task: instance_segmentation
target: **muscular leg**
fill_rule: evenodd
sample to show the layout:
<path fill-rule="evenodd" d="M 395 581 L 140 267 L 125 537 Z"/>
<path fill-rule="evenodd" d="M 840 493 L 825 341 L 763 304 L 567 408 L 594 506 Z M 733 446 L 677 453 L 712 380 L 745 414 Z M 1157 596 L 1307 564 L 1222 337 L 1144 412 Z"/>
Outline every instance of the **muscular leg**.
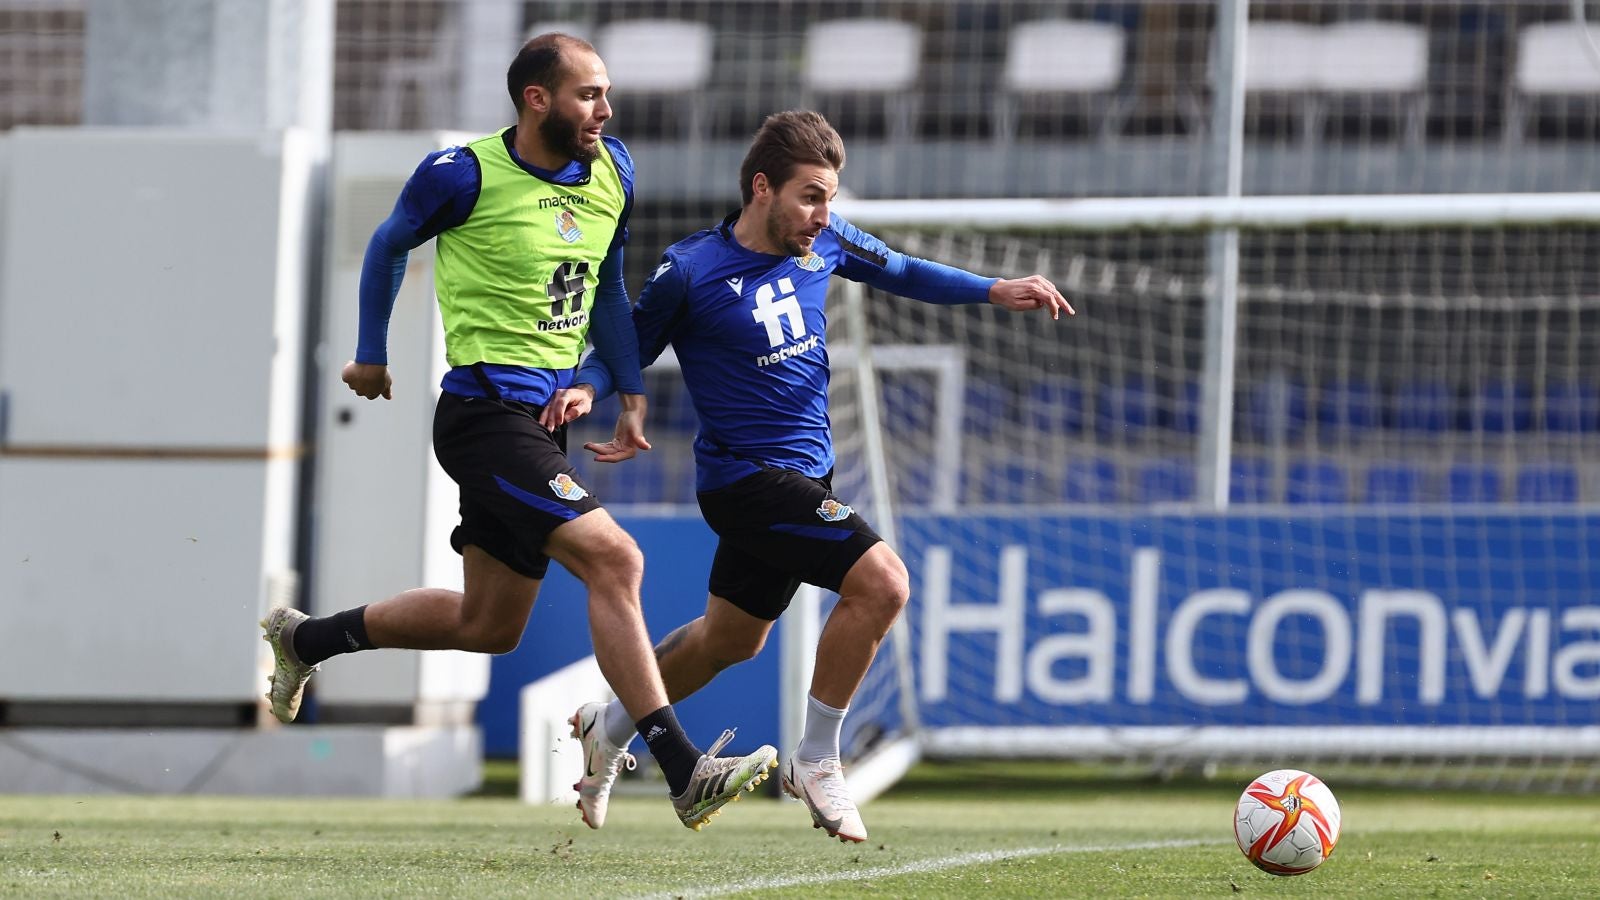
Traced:
<path fill-rule="evenodd" d="M 675 703 L 699 690 L 721 671 L 737 663 L 753 658 L 762 648 L 773 623 L 751 615 L 721 597 L 708 595 L 706 614 L 673 631 L 656 646 L 655 651 L 669 700 Z"/>
<path fill-rule="evenodd" d="M 518 645 L 542 582 L 519 574 L 475 545 L 469 545 L 464 550 L 465 593 L 429 587 L 409 590 L 387 600 L 369 605 L 365 613 L 366 632 L 374 646 L 425 650 L 452 649 L 498 654 L 511 652 Z"/>
<path fill-rule="evenodd" d="M 595 654 L 601 671 L 635 722 L 669 704 L 650 644 L 639 599 L 644 559 L 633 539 L 602 509 L 597 509 L 557 528 L 547 541 L 545 552 L 585 583 L 588 590 L 589 623 Z"/>
<path fill-rule="evenodd" d="M 863 555 L 848 572 L 839 591 L 840 599 L 826 622 L 819 641 L 810 695 L 827 706 L 842 709 L 847 708 L 871 664 L 880 643 L 909 598 L 909 578 L 904 564 L 888 545 L 880 542 Z"/>

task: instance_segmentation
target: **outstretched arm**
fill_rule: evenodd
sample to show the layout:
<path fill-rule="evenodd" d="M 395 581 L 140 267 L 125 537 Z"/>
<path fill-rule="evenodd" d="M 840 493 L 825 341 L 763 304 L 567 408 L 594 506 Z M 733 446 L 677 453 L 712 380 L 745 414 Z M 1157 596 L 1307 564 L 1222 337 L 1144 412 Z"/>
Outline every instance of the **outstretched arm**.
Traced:
<path fill-rule="evenodd" d="M 1055 320 L 1063 313 L 1073 316 L 1076 312 L 1050 281 L 1039 274 L 1019 279 L 986 278 L 959 268 L 903 254 L 891 249 L 880 240 L 835 215 L 829 225 L 838 236 L 844 253 L 837 274 L 901 296 L 935 304 L 966 304 L 988 302 L 1013 311 L 1048 309 Z"/>

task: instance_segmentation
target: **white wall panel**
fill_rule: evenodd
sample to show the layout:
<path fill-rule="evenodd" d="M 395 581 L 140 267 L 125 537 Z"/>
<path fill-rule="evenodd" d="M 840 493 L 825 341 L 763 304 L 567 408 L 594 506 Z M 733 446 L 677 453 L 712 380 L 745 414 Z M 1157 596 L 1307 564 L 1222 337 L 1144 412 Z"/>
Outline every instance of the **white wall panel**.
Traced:
<path fill-rule="evenodd" d="M 462 589 L 461 559 L 449 546 L 449 533 L 459 519 L 457 488 L 435 461 L 431 446 L 432 417 L 445 364 L 442 330 L 433 290 L 433 243 L 414 249 L 390 323 L 388 346 L 390 370 L 395 382 L 392 400 L 369 401 L 355 395 L 340 380 L 342 365 L 353 357 L 357 339 L 359 270 L 366 244 L 376 226 L 389 214 L 407 177 L 428 152 L 466 140 L 464 134 L 351 134 L 336 136 L 332 160 L 329 265 L 322 344 L 318 351 L 320 411 L 318 448 L 312 605 L 317 615 L 376 601 L 418 586 Z M 336 659 L 316 676 L 319 703 L 355 705 L 412 705 L 420 702 L 480 699 L 488 688 L 488 656 L 451 652 L 381 651 Z"/>
<path fill-rule="evenodd" d="M 171 131 L 19 128 L 11 135 L 4 221 L 8 257 L 0 282 L 4 329 L 0 334 L 0 390 L 8 394 L 9 428 L 4 440 L 13 445 L 264 448 L 291 444 L 295 438 L 304 282 L 304 245 L 301 215 L 311 163 L 309 145 L 299 133 L 225 136 Z"/>

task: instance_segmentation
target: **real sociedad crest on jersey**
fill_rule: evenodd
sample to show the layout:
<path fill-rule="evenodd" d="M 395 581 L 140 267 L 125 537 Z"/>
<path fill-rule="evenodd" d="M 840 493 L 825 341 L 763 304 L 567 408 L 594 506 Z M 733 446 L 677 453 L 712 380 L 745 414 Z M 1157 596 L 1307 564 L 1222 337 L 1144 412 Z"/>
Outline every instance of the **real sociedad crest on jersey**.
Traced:
<path fill-rule="evenodd" d="M 567 243 L 574 243 L 581 239 L 583 235 L 571 211 L 563 208 L 555 217 L 555 223 L 559 234 Z"/>
<path fill-rule="evenodd" d="M 825 263 L 822 257 L 812 251 L 803 257 L 797 257 L 793 258 L 796 265 L 805 270 L 814 272 L 821 271 Z"/>
<path fill-rule="evenodd" d="M 564 472 L 548 482 L 553 492 L 562 499 L 570 501 L 580 500 L 588 496 L 588 492 Z"/>
<path fill-rule="evenodd" d="M 820 518 L 827 522 L 839 522 L 849 517 L 853 512 L 852 507 L 840 503 L 836 500 L 831 498 L 824 501 L 816 511 Z"/>

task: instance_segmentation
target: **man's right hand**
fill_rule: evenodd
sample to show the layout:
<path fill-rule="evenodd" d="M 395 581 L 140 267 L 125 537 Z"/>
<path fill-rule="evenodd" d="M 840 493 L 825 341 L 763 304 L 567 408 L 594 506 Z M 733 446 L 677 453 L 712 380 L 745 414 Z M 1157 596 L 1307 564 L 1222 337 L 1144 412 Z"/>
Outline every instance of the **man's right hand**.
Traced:
<path fill-rule="evenodd" d="M 370 364 L 363 364 L 352 361 L 343 366 L 342 380 L 357 394 L 367 399 L 392 399 L 392 379 L 386 365 Z"/>

